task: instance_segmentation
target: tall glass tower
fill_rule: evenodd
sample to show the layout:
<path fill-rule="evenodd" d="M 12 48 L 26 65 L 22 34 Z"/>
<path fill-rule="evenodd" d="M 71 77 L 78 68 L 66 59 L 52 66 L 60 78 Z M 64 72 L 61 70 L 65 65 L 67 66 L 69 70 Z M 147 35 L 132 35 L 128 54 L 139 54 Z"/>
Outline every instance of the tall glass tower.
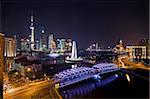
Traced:
<path fill-rule="evenodd" d="M 30 23 L 31 23 L 30 27 L 31 31 L 31 50 L 34 50 L 35 40 L 34 42 L 35 36 L 35 34 L 34 29 L 35 29 L 34 25 L 34 21 L 33 16 L 31 16 Z"/>

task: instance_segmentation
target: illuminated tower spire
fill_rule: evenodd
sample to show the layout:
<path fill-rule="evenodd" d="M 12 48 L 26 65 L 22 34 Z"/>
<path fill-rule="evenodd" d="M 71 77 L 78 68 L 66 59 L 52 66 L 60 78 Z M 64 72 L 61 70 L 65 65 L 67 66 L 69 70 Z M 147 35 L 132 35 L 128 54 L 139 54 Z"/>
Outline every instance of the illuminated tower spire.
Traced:
<path fill-rule="evenodd" d="M 35 40 L 34 27 L 34 22 L 33 15 L 32 15 L 30 20 L 31 24 L 30 26 L 31 32 L 31 49 L 34 50 L 34 45 L 35 43 L 34 38 Z"/>

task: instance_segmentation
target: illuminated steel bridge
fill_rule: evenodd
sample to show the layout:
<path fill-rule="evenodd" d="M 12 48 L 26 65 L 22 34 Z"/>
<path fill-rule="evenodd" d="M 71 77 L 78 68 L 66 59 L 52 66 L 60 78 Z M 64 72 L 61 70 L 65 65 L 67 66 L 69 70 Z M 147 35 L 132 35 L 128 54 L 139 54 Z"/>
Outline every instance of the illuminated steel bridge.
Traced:
<path fill-rule="evenodd" d="M 82 83 L 80 84 L 82 85 L 76 85 L 78 86 L 71 87 L 71 90 L 70 88 L 66 88 L 60 89 L 60 91 L 61 95 L 65 98 L 63 99 L 68 99 L 75 98 L 79 96 L 88 95 L 89 94 L 98 87 L 101 87 L 107 85 L 107 84 L 112 82 L 118 79 L 119 77 L 119 75 L 118 74 L 114 74 L 110 76 L 101 80 L 94 80 L 90 82 Z"/>
<path fill-rule="evenodd" d="M 100 78 L 100 76 L 98 75 L 102 74 L 115 71 L 120 69 L 118 67 L 118 66 L 114 64 L 106 63 L 99 63 L 101 64 L 97 64 L 92 67 L 93 68 L 85 67 L 78 67 L 70 69 L 65 70 L 54 75 L 55 85 L 56 86 L 59 88 L 60 88 L 76 83 L 80 81 L 94 77 L 94 78 L 97 77 L 95 78 Z"/>

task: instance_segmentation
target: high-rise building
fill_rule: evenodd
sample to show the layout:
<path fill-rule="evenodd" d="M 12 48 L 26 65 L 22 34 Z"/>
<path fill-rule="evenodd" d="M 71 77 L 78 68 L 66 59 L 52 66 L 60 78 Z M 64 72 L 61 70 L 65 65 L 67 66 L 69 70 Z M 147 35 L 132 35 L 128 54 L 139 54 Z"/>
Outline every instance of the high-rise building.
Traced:
<path fill-rule="evenodd" d="M 0 84 L 2 85 L 3 78 L 3 74 L 4 64 L 4 34 L 0 33 Z"/>
<path fill-rule="evenodd" d="M 39 47 L 39 42 L 40 41 L 36 40 L 36 44 L 34 45 L 36 45 L 36 49 L 39 50 L 40 46 Z"/>
<path fill-rule="evenodd" d="M 5 37 L 4 38 L 4 44 L 5 42 L 4 47 L 4 51 L 5 65 L 4 70 L 6 71 L 10 71 L 12 69 L 13 59 L 16 55 L 16 42 L 15 38 Z"/>
<path fill-rule="evenodd" d="M 24 51 L 30 51 L 31 50 L 30 45 L 30 40 L 25 38 L 23 39 L 21 39 L 21 50 Z"/>
<path fill-rule="evenodd" d="M 66 39 L 65 46 L 66 51 L 71 51 L 72 47 L 72 39 Z"/>
<path fill-rule="evenodd" d="M 47 36 L 44 30 L 43 29 L 40 37 L 40 48 L 41 50 L 46 49 L 47 49 Z"/>
<path fill-rule="evenodd" d="M 48 49 L 52 49 L 52 47 L 54 39 L 54 35 L 51 33 L 49 33 L 48 36 Z"/>
<path fill-rule="evenodd" d="M 4 39 L 5 43 L 4 56 L 7 57 L 15 57 L 16 55 L 16 40 L 13 38 L 5 37 Z"/>
<path fill-rule="evenodd" d="M 65 52 L 64 48 L 65 50 L 65 39 L 57 39 L 57 49 L 61 51 L 59 52 Z"/>
<path fill-rule="evenodd" d="M 16 43 L 16 52 L 17 50 L 17 49 L 18 45 L 17 47 L 18 43 L 17 36 L 15 35 L 13 36 Z"/>
<path fill-rule="evenodd" d="M 96 43 L 95 48 L 98 49 L 99 49 L 99 47 L 98 43 Z"/>
<path fill-rule="evenodd" d="M 31 23 L 30 27 L 31 31 L 31 49 L 34 50 L 35 44 L 35 40 L 34 42 L 35 38 L 35 33 L 34 29 L 35 29 L 34 25 L 34 21 L 33 16 L 31 16 L 30 23 Z"/>
<path fill-rule="evenodd" d="M 71 51 L 72 47 L 72 40 L 70 39 L 57 39 L 57 48 L 61 51 L 59 52 Z"/>
<path fill-rule="evenodd" d="M 49 51 L 53 53 L 55 51 L 56 47 L 56 43 L 54 39 L 54 35 L 51 33 L 49 33 L 48 36 L 48 49 L 51 50 Z"/>

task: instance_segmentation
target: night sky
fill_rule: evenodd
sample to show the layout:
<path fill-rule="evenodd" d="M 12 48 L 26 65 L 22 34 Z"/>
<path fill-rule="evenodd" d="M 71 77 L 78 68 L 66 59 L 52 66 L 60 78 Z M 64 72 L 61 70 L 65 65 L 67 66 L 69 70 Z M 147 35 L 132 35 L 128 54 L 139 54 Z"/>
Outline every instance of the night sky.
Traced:
<path fill-rule="evenodd" d="M 121 39 L 124 41 L 125 45 L 136 44 L 140 39 L 144 38 L 148 38 L 149 30 L 149 5 L 148 0 L 91 0 L 64 0 L 66 1 L 60 0 L 31 0 L 33 1 L 25 0 L 3 0 L 1 4 L 2 8 L 1 15 L 2 13 L 2 26 L 1 31 L 5 33 L 6 36 L 11 36 L 16 34 L 18 38 L 23 37 L 29 35 L 30 31 L 29 29 L 30 23 L 30 16 L 32 11 L 33 13 L 35 22 L 36 34 L 36 38 L 38 38 L 40 33 L 40 27 L 44 27 L 46 33 L 53 33 L 56 38 L 70 38 L 76 40 L 79 48 L 86 48 L 90 44 L 98 41 L 101 47 L 113 46 Z"/>

